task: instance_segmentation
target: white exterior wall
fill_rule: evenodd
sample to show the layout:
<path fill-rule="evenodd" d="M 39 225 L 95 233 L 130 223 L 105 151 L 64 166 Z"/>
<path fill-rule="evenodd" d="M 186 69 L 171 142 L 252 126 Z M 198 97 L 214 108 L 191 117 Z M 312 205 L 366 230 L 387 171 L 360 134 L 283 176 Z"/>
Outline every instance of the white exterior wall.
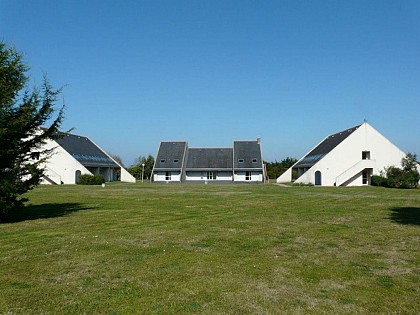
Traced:
<path fill-rule="evenodd" d="M 92 168 L 93 173 L 74 158 L 74 157 L 65 150 L 54 140 L 47 140 L 44 148 L 49 150 L 55 148 L 51 156 L 47 161 L 45 165 L 46 169 L 45 175 L 57 184 L 63 183 L 64 184 L 76 184 L 76 171 L 80 170 L 81 175 L 86 174 L 90 175 L 101 174 L 104 176 L 107 181 L 112 181 L 116 170 L 113 168 Z M 126 170 L 113 159 L 110 157 L 116 164 L 120 166 L 120 180 L 127 182 L 135 182 L 135 178 Z M 42 184 L 52 184 L 48 181 L 43 179 Z"/>
<path fill-rule="evenodd" d="M 181 180 L 181 175 L 180 171 L 170 171 L 171 177 L 170 181 L 166 179 L 166 171 L 155 171 L 153 174 L 153 181 L 158 182 L 180 182 Z"/>
<path fill-rule="evenodd" d="M 233 177 L 232 172 L 226 171 L 223 172 L 221 171 L 217 173 L 217 180 L 224 181 L 232 181 L 233 179 Z"/>
<path fill-rule="evenodd" d="M 217 173 L 216 175 L 216 179 L 210 180 L 207 179 L 207 171 L 187 171 L 186 174 L 186 180 L 189 181 L 207 181 L 205 180 L 212 181 L 232 181 L 232 174 L 231 172 L 223 171 L 213 171 Z"/>
<path fill-rule="evenodd" d="M 124 167 L 121 167 L 120 174 L 120 180 L 123 182 L 128 182 L 135 183 L 136 181 L 135 177 L 130 174 Z"/>
<path fill-rule="evenodd" d="M 251 171 L 251 178 L 250 180 L 246 180 L 246 171 L 235 171 L 234 177 L 234 181 L 237 182 L 262 182 L 263 180 L 263 175 L 261 171 Z"/>
<path fill-rule="evenodd" d="M 315 172 L 320 171 L 322 175 L 322 186 L 333 186 L 336 182 L 337 177 L 353 167 L 353 176 L 348 171 L 350 181 L 345 184 L 348 186 L 359 186 L 363 185 L 362 180 L 361 168 L 359 173 L 357 165 L 362 159 L 362 151 L 370 151 L 370 155 L 371 165 L 373 169 L 373 175 L 377 175 L 387 167 L 393 165 L 399 167 L 402 159 L 406 154 L 393 144 L 367 123 L 364 123 L 348 137 L 300 177 L 296 181 L 296 183 L 315 183 Z M 284 179 L 287 175 L 278 177 L 277 182 Z M 361 163 L 359 167 L 363 167 Z"/>
<path fill-rule="evenodd" d="M 278 183 L 284 183 L 291 182 L 292 180 L 292 167 L 287 170 L 281 175 L 276 179 L 277 184 Z"/>
<path fill-rule="evenodd" d="M 46 149 L 50 149 L 55 148 L 51 157 L 47 160 L 46 167 L 46 175 L 52 179 L 56 184 L 64 183 L 65 184 L 76 184 L 76 171 L 80 170 L 81 174 L 85 174 L 94 175 L 66 151 L 56 142 L 52 140 L 48 140 L 44 147 Z M 44 179 L 42 183 L 49 184 L 49 182 Z"/>

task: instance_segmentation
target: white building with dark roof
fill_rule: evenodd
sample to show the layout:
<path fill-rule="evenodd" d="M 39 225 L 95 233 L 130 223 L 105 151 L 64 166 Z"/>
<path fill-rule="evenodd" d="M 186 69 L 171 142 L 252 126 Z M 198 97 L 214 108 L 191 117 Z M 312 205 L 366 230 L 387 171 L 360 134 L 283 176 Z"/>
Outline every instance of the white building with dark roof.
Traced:
<path fill-rule="evenodd" d="M 47 184 L 75 184 L 80 180 L 80 175 L 85 174 L 93 175 L 102 174 L 107 182 L 114 181 L 135 182 L 135 178 L 116 161 L 91 140 L 86 137 L 63 132 L 62 137 L 57 139 L 48 141 L 45 145 L 44 149 L 53 149 L 51 157 L 47 161 L 45 165 L 45 174 L 42 183 Z"/>
<path fill-rule="evenodd" d="M 356 186 L 369 185 L 371 176 L 380 174 L 386 167 L 393 166 L 400 167 L 402 159 L 406 154 L 387 139 L 369 124 L 366 122 L 362 124 L 328 136 L 323 140 L 277 179 L 277 183 L 291 182 L 317 185 L 324 186 Z"/>
<path fill-rule="evenodd" d="M 261 144 L 258 139 L 257 141 L 234 141 L 233 148 L 189 148 L 187 141 L 169 141 L 161 142 L 159 147 L 152 174 L 152 182 L 239 182 L 260 183 L 264 182 L 265 174 L 262 156 Z"/>

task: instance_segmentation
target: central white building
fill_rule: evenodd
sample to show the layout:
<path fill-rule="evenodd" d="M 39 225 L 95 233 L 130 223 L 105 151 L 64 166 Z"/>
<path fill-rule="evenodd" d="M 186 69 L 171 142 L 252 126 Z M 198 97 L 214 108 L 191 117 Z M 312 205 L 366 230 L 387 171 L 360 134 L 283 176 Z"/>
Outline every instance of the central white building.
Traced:
<path fill-rule="evenodd" d="M 255 141 L 234 141 L 232 148 L 189 148 L 187 141 L 169 141 L 161 142 L 159 148 L 152 173 L 152 182 L 239 182 L 260 183 L 264 182 L 265 174 L 260 141 L 259 139 Z"/>

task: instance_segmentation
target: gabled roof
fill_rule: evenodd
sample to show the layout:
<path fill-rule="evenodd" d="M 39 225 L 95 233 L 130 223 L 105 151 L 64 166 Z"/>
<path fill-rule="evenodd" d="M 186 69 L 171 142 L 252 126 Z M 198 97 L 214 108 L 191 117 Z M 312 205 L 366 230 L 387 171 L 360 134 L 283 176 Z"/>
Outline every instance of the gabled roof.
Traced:
<path fill-rule="evenodd" d="M 225 169 L 232 170 L 233 152 L 233 148 L 189 148 L 186 166 L 186 170 L 205 170 L 216 169 L 221 170 Z"/>
<path fill-rule="evenodd" d="M 156 159 L 155 165 L 154 169 L 181 169 L 182 167 L 187 146 L 187 141 L 179 141 L 177 142 L 161 142 Z"/>
<path fill-rule="evenodd" d="M 60 137 L 55 140 L 60 146 L 70 154 L 79 162 L 86 167 L 119 167 L 118 165 L 87 137 L 66 133 L 60 133 Z"/>
<path fill-rule="evenodd" d="M 336 147 L 350 135 L 362 125 L 359 125 L 354 127 L 344 130 L 329 136 L 326 138 L 317 146 L 304 157 L 300 161 L 294 165 L 294 168 L 301 167 L 310 168 Z"/>
<path fill-rule="evenodd" d="M 261 150 L 261 147 L 259 141 L 234 141 L 234 169 L 262 169 L 263 165 Z"/>

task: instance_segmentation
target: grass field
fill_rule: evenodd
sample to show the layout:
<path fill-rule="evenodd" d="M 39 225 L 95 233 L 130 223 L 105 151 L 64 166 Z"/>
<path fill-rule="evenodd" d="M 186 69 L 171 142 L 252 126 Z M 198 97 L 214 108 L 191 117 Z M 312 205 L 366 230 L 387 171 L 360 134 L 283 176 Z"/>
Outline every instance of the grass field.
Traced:
<path fill-rule="evenodd" d="M 284 314 L 420 314 L 420 190 L 400 190 L 366 187 L 361 188 L 281 187 L 273 185 L 163 185 L 113 183 L 104 188 L 81 186 L 42 186 L 29 193 L 30 206 L 14 215 L 12 223 L 0 224 L 0 314 Z"/>

